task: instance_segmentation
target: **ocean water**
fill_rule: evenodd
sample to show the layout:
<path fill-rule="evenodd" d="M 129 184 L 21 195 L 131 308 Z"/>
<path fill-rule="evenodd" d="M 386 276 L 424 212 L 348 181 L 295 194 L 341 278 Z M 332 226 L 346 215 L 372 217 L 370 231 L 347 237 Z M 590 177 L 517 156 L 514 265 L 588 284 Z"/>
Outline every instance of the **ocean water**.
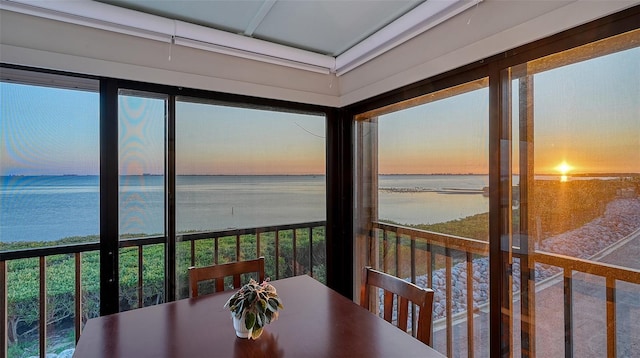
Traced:
<path fill-rule="evenodd" d="M 489 211 L 489 199 L 480 193 L 470 194 L 462 194 L 450 189 L 466 189 L 482 191 L 483 187 L 488 187 L 488 176 L 482 175 L 380 175 L 378 187 L 382 189 L 378 192 L 379 218 L 393 221 L 400 224 L 431 224 L 449 221 L 487 212 Z"/>
<path fill-rule="evenodd" d="M 322 220 L 326 220 L 325 176 L 177 176 L 176 181 L 176 219 L 179 232 L 267 226 Z M 49 241 L 74 236 L 98 235 L 99 231 L 99 176 L 16 176 L 12 177 L 0 177 L 0 242 L 27 241 Z M 379 187 L 390 189 L 379 192 L 379 217 L 405 224 L 432 223 L 456 219 L 488 211 L 488 199 L 480 194 L 444 194 L 436 191 L 448 188 L 479 190 L 489 182 L 486 176 L 462 175 L 392 175 L 379 177 Z M 164 232 L 164 209 L 165 205 L 164 176 L 121 176 L 119 200 L 120 218 L 118 224 L 120 234 L 160 234 Z"/>

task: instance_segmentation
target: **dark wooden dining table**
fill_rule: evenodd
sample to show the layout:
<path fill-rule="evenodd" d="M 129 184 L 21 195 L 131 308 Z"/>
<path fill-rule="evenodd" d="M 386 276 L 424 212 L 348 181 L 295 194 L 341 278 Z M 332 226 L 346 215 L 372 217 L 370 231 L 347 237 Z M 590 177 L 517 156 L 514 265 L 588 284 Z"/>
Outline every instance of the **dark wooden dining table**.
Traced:
<path fill-rule="evenodd" d="M 74 354 L 75 358 L 160 357 L 183 357 L 188 358 L 213 357 L 443 357 L 440 353 L 308 276 L 298 276 L 270 282 L 275 286 L 284 306 L 278 320 L 266 326 L 262 336 L 255 340 L 237 338 L 233 329 L 230 311 L 222 306 L 234 291 L 228 291 L 192 298 L 95 318 L 88 321 L 79 340 Z"/>

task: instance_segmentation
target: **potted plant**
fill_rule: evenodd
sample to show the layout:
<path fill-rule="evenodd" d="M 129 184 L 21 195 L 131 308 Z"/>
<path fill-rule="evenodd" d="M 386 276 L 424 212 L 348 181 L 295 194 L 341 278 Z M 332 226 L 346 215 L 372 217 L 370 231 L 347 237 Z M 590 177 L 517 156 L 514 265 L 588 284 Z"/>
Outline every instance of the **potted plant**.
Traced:
<path fill-rule="evenodd" d="M 278 296 L 275 288 L 266 281 L 259 284 L 251 278 L 250 282 L 245 285 L 233 295 L 229 299 L 224 306 L 230 309 L 236 331 L 236 335 L 241 338 L 249 338 L 256 339 L 262 334 L 264 326 L 274 321 L 278 318 L 278 310 L 283 308 L 282 302 Z"/>

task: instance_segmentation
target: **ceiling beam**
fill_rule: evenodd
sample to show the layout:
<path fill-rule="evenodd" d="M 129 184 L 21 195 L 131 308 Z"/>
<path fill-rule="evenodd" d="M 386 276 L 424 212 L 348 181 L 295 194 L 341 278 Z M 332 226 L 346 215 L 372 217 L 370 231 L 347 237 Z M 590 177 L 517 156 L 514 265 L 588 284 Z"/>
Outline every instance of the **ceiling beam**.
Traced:
<path fill-rule="evenodd" d="M 336 58 L 336 74 L 340 76 L 354 69 L 430 29 L 452 17 L 478 4 L 483 0 L 439 0 L 437 1 L 426 1 L 415 8 L 343 53 Z"/>
<path fill-rule="evenodd" d="M 273 6 L 276 2 L 276 0 L 265 0 L 258 11 L 253 18 L 243 33 L 247 36 L 253 36 L 253 34 L 257 28 L 262 22 Z"/>

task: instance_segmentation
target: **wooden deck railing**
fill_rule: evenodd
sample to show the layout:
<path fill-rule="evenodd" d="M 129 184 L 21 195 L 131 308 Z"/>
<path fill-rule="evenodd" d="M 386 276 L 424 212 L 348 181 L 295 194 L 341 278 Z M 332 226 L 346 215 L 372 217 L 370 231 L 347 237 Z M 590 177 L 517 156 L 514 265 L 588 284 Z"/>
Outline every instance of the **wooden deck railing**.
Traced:
<path fill-rule="evenodd" d="M 416 264 L 419 260 L 418 252 L 424 252 L 422 259 L 425 263 L 426 287 L 434 288 L 433 275 L 436 270 L 444 268 L 446 284 L 445 300 L 446 346 L 447 356 L 453 356 L 453 321 L 454 317 L 453 306 L 453 278 L 452 271 L 455 263 L 465 262 L 466 272 L 466 307 L 474 308 L 473 281 L 473 265 L 474 255 L 486 257 L 489 251 L 488 242 L 432 232 L 379 222 L 373 222 L 374 237 L 381 239 L 382 243 L 380 250 L 383 258 L 380 269 L 386 272 L 402 277 L 410 277 L 411 282 L 416 283 Z M 467 332 L 474 332 L 473 309 L 466 309 Z M 473 357 L 474 343 L 473 334 L 468 334 L 467 349 L 469 353 L 469 357 Z M 436 255 L 444 255 L 444 267 L 436 263 Z M 410 260 L 402 260 L 401 255 L 407 251 L 407 242 Z M 415 307 L 412 311 L 412 327 L 415 327 Z M 386 259 L 392 253 L 392 260 Z M 407 272 L 407 263 L 410 267 Z"/>
<path fill-rule="evenodd" d="M 374 222 L 371 238 L 381 242 L 378 249 L 381 256 L 380 269 L 403 278 L 407 278 L 416 284 L 416 266 L 419 261 L 426 262 L 426 287 L 434 288 L 433 278 L 435 270 L 445 270 L 446 289 L 444 293 L 446 302 L 445 317 L 440 319 L 446 326 L 446 356 L 452 356 L 460 352 L 453 352 L 453 332 L 454 318 L 462 318 L 466 323 L 468 357 L 473 357 L 475 348 L 474 335 L 468 332 L 474 332 L 473 310 L 467 309 L 474 306 L 473 259 L 487 259 L 489 246 L 487 242 L 431 232 L 395 225 L 378 222 Z M 566 357 L 572 356 L 574 340 L 572 301 L 572 278 L 578 272 L 602 277 L 606 283 L 606 315 L 607 357 L 617 357 L 616 343 L 618 339 L 616 329 L 616 282 L 621 281 L 640 285 L 640 271 L 615 265 L 535 250 L 529 257 L 530 265 L 542 264 L 557 267 L 564 280 L 564 330 L 565 340 Z M 452 305 L 453 296 L 451 289 L 453 285 L 452 266 L 463 263 L 466 267 L 466 309 L 462 312 L 453 312 Z M 435 255 L 444 255 L 444 264 L 435 265 Z M 514 246 L 513 257 L 518 259 L 522 256 L 518 248 Z M 438 320 L 435 316 L 434 326 L 438 325 Z M 513 298 L 520 296 L 516 291 Z M 518 272 L 511 272 L 513 276 Z"/>
<path fill-rule="evenodd" d="M 546 252 L 536 251 L 533 256 L 534 263 L 544 264 L 560 268 L 562 270 L 564 293 L 564 313 L 565 357 L 573 357 L 574 331 L 573 326 L 573 286 L 572 282 L 575 272 L 583 273 L 604 278 L 606 283 L 606 327 L 607 357 L 617 357 L 616 300 L 616 281 L 626 282 L 640 285 L 640 271 L 610 264 L 597 262 Z"/>
<path fill-rule="evenodd" d="M 82 271 L 82 256 L 90 253 L 97 254 L 101 245 L 97 242 L 93 242 L 0 252 L 0 305 L 2 309 L 0 315 L 0 356 L 6 356 L 8 351 L 8 286 L 18 284 L 7 282 L 8 276 L 9 263 L 14 260 L 27 259 L 37 259 L 39 276 L 38 315 L 38 341 L 40 357 L 46 357 L 47 341 L 47 299 L 41 299 L 47 297 L 47 260 L 55 255 L 69 255 L 73 257 L 71 261 L 74 266 L 75 276 L 74 294 L 75 300 L 75 311 L 74 326 L 76 343 L 81 334 L 83 317 L 82 312 L 83 306 L 82 294 L 83 290 L 81 277 Z M 268 233 L 273 233 L 275 240 L 275 279 L 287 277 L 279 270 L 280 262 L 280 236 L 282 232 L 290 232 L 292 236 L 292 265 L 293 275 L 299 274 L 297 265 L 298 237 L 301 231 L 308 231 L 309 249 L 309 274 L 314 275 L 313 268 L 315 264 L 326 264 L 322 262 L 314 262 L 314 231 L 325 231 L 326 221 L 318 221 L 295 224 L 229 230 L 178 234 L 176 242 L 190 242 L 189 260 L 194 266 L 196 255 L 195 243 L 200 240 L 214 240 L 213 258 L 214 263 L 221 263 L 218 248 L 219 241 L 224 238 L 235 237 L 236 247 L 236 258 L 241 257 L 240 252 L 241 235 L 254 235 L 256 239 L 256 256 L 260 256 L 265 246 L 261 241 L 261 237 Z M 163 235 L 150 237 L 123 239 L 119 241 L 119 247 L 121 251 L 132 248 L 137 248 L 137 300 L 137 307 L 144 307 L 144 302 L 143 290 L 145 286 L 144 274 L 144 249 L 152 245 L 165 244 L 166 239 Z"/>

